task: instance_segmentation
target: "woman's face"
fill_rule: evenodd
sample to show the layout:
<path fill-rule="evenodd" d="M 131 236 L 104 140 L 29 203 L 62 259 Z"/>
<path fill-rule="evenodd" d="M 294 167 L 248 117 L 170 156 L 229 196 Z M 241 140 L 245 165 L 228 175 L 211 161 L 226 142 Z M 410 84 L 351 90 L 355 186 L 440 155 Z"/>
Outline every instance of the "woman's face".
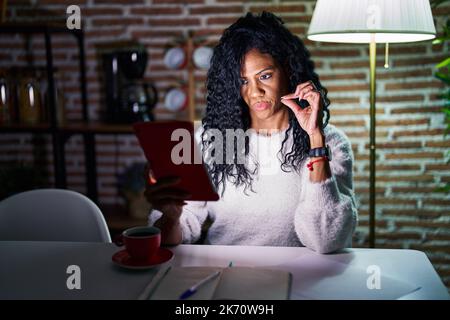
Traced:
<path fill-rule="evenodd" d="M 288 82 L 284 71 L 274 58 L 269 54 L 264 54 L 255 49 L 253 49 L 245 55 L 241 73 L 241 87 L 240 92 L 243 99 L 249 107 L 250 115 L 252 119 L 266 120 L 285 107 L 280 102 L 281 96 L 288 94 Z"/>

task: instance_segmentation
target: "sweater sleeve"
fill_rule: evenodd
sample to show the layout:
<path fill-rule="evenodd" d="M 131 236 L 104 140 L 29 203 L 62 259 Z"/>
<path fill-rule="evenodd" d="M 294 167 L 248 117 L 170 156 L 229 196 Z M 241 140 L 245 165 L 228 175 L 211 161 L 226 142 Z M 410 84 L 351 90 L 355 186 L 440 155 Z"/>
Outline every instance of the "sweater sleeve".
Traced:
<path fill-rule="evenodd" d="M 201 237 L 202 226 L 208 215 L 207 206 L 205 202 L 193 201 L 185 201 L 188 203 L 183 208 L 182 213 L 180 217 L 180 224 L 182 232 L 182 243 L 195 243 Z M 155 222 L 161 218 L 162 212 L 158 210 L 152 209 L 148 217 L 148 225 L 153 226 Z"/>
<path fill-rule="evenodd" d="M 309 177 L 310 173 L 306 166 L 302 169 L 302 190 L 298 208 L 295 213 L 295 229 L 300 241 L 307 247 L 320 253 L 328 253 L 351 246 L 352 238 L 357 222 L 357 212 L 353 189 L 353 154 L 349 140 L 343 133 L 334 128 L 329 134 L 325 136 L 326 142 L 331 148 L 333 158 L 330 164 L 332 176 L 323 182 L 311 182 Z"/>

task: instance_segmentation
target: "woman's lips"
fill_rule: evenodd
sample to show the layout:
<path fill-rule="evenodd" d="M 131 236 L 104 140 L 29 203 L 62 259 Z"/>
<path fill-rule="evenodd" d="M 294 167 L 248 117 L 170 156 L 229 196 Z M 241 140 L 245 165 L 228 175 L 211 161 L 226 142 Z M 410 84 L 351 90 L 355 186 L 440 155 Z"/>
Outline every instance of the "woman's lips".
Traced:
<path fill-rule="evenodd" d="M 271 107 L 270 103 L 266 102 L 259 102 L 253 105 L 254 109 L 258 110 L 259 111 L 265 110 Z"/>

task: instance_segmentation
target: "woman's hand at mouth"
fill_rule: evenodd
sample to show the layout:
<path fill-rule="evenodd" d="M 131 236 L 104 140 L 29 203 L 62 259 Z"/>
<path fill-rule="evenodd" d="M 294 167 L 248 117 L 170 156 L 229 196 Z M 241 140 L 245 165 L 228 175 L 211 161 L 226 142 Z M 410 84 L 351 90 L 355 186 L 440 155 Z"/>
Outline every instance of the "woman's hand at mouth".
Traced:
<path fill-rule="evenodd" d="M 310 137 L 318 134 L 322 134 L 322 120 L 323 116 L 322 112 L 323 108 L 321 96 L 320 92 L 316 88 L 312 81 L 308 81 L 297 85 L 295 92 L 281 97 L 281 102 L 292 110 L 302 129 L 306 131 Z M 305 99 L 310 105 L 303 110 L 295 100 Z"/>

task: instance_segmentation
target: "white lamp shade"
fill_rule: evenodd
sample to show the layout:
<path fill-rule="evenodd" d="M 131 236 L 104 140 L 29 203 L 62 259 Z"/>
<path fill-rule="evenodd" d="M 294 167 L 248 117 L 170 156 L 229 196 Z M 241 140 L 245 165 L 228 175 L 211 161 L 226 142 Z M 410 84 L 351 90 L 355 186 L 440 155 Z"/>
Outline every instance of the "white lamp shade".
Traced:
<path fill-rule="evenodd" d="M 435 38 L 436 32 L 432 16 L 429 0 L 317 0 L 313 16 L 308 31 L 307 38 L 314 41 L 349 43 L 370 43 L 372 35 L 376 43 L 393 43 L 423 41 Z"/>

